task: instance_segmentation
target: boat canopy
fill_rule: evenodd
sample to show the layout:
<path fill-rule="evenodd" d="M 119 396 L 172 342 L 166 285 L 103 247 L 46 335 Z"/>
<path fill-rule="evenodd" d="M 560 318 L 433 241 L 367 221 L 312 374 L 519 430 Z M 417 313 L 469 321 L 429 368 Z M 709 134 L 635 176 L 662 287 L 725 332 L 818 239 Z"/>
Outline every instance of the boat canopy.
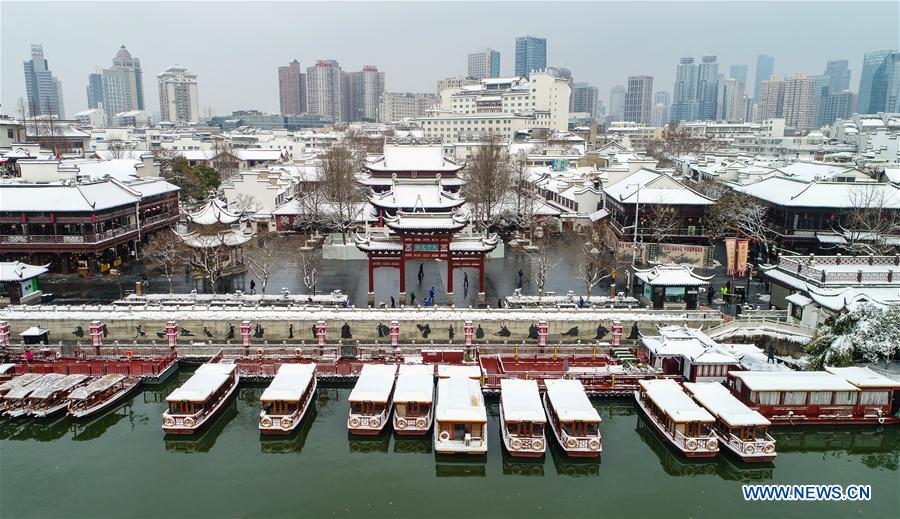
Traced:
<path fill-rule="evenodd" d="M 407 402 L 432 403 L 434 394 L 434 383 L 433 366 L 418 366 L 419 367 L 428 367 L 429 371 L 419 370 L 403 370 L 403 365 L 397 378 L 394 398 L 394 402 Z"/>
<path fill-rule="evenodd" d="M 479 381 L 466 377 L 455 377 L 438 379 L 438 396 L 435 414 L 436 420 L 454 422 L 487 422 L 487 416 L 481 387 Z"/>
<path fill-rule="evenodd" d="M 304 364 L 282 364 L 273 380 L 263 393 L 260 400 L 264 402 L 269 401 L 298 401 L 308 388 L 315 372 L 316 366 L 313 362 Z"/>
<path fill-rule="evenodd" d="M 750 391 L 859 391 L 858 387 L 847 381 L 844 377 L 823 371 L 737 371 L 730 374 L 740 380 Z"/>
<path fill-rule="evenodd" d="M 548 379 L 544 381 L 547 389 L 547 396 L 559 420 L 563 422 L 594 422 L 598 423 L 602 420 L 588 398 L 581 382 L 575 379 Z"/>
<path fill-rule="evenodd" d="M 708 382 L 704 383 L 685 383 L 684 387 L 700 404 L 716 417 L 732 427 L 757 426 L 767 426 L 771 424 L 762 414 L 750 408 L 733 396 L 725 386 L 717 382 Z"/>
<path fill-rule="evenodd" d="M 538 385 L 535 380 L 512 379 L 501 379 L 501 398 L 504 415 L 507 421 L 522 422 L 546 423 L 546 418 L 540 398 Z"/>
<path fill-rule="evenodd" d="M 649 399 L 664 413 L 676 423 L 695 422 L 714 422 L 715 420 L 713 416 L 689 397 L 678 383 L 671 379 L 651 379 L 638 381 Z"/>
<path fill-rule="evenodd" d="M 68 390 L 90 378 L 86 375 L 74 374 L 72 375 L 67 375 L 53 384 L 36 390 L 29 395 L 29 398 L 45 399 L 51 397 L 55 392 Z"/>
<path fill-rule="evenodd" d="M 394 386 L 397 369 L 397 365 L 373 364 L 368 364 L 363 366 L 359 378 L 350 395 L 348 400 L 352 402 L 387 402 Z"/>
<path fill-rule="evenodd" d="M 29 384 L 42 377 L 42 374 L 34 373 L 28 373 L 16 377 L 1 384 L 0 385 L 0 391 L 6 391 Z"/>
<path fill-rule="evenodd" d="M 166 398 L 167 402 L 179 402 L 184 401 L 199 402 L 203 402 L 219 388 L 230 378 L 232 373 L 237 367 L 233 364 L 207 363 L 198 368 L 188 381 L 174 391 Z"/>
<path fill-rule="evenodd" d="M 481 368 L 476 365 L 442 365 L 444 364 L 438 366 L 438 378 L 461 377 L 466 377 L 480 380 L 482 376 Z"/>
<path fill-rule="evenodd" d="M 109 388 L 120 382 L 126 378 L 124 375 L 116 374 L 109 374 L 103 376 L 87 385 L 76 389 L 69 395 L 69 400 L 85 400 L 93 395 Z"/>
<path fill-rule="evenodd" d="M 25 397 L 37 390 L 49 387 L 66 377 L 66 375 L 54 373 L 46 374 L 35 380 L 25 385 L 13 387 L 4 397 L 8 399 L 20 399 Z"/>
<path fill-rule="evenodd" d="M 894 380 L 872 370 L 868 367 L 863 367 L 855 366 L 853 367 L 826 367 L 825 370 L 830 373 L 839 376 L 843 378 L 852 384 L 862 389 L 871 388 L 900 388 L 900 381 Z"/>

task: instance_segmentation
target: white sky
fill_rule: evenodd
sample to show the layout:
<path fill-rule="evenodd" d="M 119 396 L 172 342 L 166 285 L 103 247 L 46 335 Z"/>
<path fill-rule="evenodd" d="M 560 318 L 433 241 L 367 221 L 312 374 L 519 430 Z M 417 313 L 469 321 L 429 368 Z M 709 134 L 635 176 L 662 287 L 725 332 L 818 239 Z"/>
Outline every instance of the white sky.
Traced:
<path fill-rule="evenodd" d="M 548 65 L 570 68 L 576 80 L 598 85 L 603 103 L 608 103 L 609 90 L 630 75 L 654 75 L 654 89 L 671 91 L 679 57 L 717 54 L 723 74 L 733 64 L 748 64 L 748 83 L 753 81 L 757 53 L 775 56 L 775 72 L 782 76 L 797 72 L 822 73 L 827 59 L 849 58 L 852 71 L 851 90 L 857 90 L 863 52 L 900 46 L 900 2 L 623 2 L 512 2 L 490 3 L 434 2 L 367 2 L 363 3 L 245 2 L 24 2 L 4 0 L 0 2 L 0 113 L 15 114 L 17 99 L 25 96 L 22 62 L 29 59 L 31 43 L 42 43 L 52 72 L 62 81 L 67 116 L 86 108 L 87 76 L 97 67 L 108 67 L 122 43 L 142 62 L 146 105 L 151 112 L 159 111 L 156 75 L 176 63 L 199 75 L 200 110 L 223 114 L 239 109 L 277 110 L 277 67 L 296 57 L 304 68 L 319 59 L 337 59 L 344 70 L 357 70 L 369 63 L 385 72 L 388 91 L 434 91 L 437 78 L 465 74 L 467 52 L 489 46 L 501 51 L 501 73 L 513 74 L 515 35 L 530 33 L 548 38 Z"/>

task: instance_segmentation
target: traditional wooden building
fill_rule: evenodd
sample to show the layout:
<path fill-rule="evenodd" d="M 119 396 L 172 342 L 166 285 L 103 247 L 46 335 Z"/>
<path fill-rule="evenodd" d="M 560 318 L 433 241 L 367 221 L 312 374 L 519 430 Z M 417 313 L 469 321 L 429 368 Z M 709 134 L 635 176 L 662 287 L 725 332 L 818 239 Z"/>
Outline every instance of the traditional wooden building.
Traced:
<path fill-rule="evenodd" d="M 183 213 L 188 225 L 183 229 L 176 230 L 176 235 L 192 250 L 191 263 L 195 278 L 200 279 L 214 278 L 213 282 L 224 277 L 247 271 L 244 256 L 244 245 L 252 239 L 255 234 L 249 221 L 242 221 L 241 215 L 228 211 L 225 202 L 217 199 L 210 199 L 196 211 Z"/>
<path fill-rule="evenodd" d="M 449 192 L 458 192 L 464 181 L 457 176 L 466 164 L 457 162 L 443 155 L 443 146 L 439 143 L 410 137 L 392 140 L 385 143 L 383 155 L 365 163 L 366 174 L 359 180 L 362 184 L 370 187 L 374 192 L 379 193 L 390 189 L 395 179 L 431 179 L 440 178 L 442 187 Z"/>

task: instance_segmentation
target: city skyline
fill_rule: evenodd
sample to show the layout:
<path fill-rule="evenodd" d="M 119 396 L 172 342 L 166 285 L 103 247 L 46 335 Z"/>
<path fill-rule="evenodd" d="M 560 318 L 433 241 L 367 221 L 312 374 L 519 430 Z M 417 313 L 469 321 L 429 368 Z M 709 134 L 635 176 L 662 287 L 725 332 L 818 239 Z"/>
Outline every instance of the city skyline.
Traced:
<path fill-rule="evenodd" d="M 448 21 L 437 28 L 419 23 L 440 9 L 441 4 L 344 3 L 330 4 L 263 4 L 284 13 L 283 19 L 300 12 L 325 19 L 339 19 L 358 36 L 348 43 L 331 37 L 323 24 L 315 24 L 302 34 L 272 31 L 255 40 L 202 37 L 172 41 L 156 33 L 131 31 L 121 20 L 139 18 L 151 26 L 166 26 L 170 32 L 219 33 L 223 23 L 262 24 L 272 11 L 231 2 L 227 12 L 210 12 L 201 4 L 179 4 L 184 20 L 167 18 L 157 4 L 104 5 L 103 10 L 86 10 L 82 1 L 62 4 L 3 2 L 2 30 L 2 113 L 15 114 L 17 99 L 26 97 L 20 70 L 32 43 L 41 43 L 61 84 L 69 114 L 87 109 L 87 77 L 99 66 L 108 66 L 110 49 L 124 45 L 139 58 L 148 79 L 175 65 L 184 66 L 202 78 L 201 115 L 253 108 L 272 112 L 279 109 L 277 69 L 296 57 L 304 69 L 325 58 L 337 59 L 346 70 L 359 70 L 371 63 L 385 73 L 387 91 L 433 93 L 437 79 L 466 74 L 466 57 L 474 48 L 491 47 L 508 56 L 515 56 L 515 38 L 530 33 L 547 39 L 547 65 L 572 69 L 574 80 L 596 86 L 604 103 L 612 87 L 633 75 L 652 74 L 656 90 L 671 91 L 680 57 L 717 54 L 721 71 L 735 65 L 748 64 L 748 79 L 754 76 L 757 53 L 776 57 L 775 72 L 784 77 L 801 72 L 820 75 L 829 60 L 848 60 L 852 75 L 850 89 L 857 92 L 864 53 L 896 47 L 898 4 L 876 3 L 885 15 L 871 21 L 859 3 L 823 3 L 829 15 L 815 23 L 807 21 L 819 4 L 809 2 L 778 4 L 755 3 L 753 11 L 747 10 L 745 27 L 767 27 L 765 39 L 756 30 L 737 35 L 731 28 L 708 26 L 701 36 L 676 32 L 677 20 L 702 25 L 735 7 L 705 2 L 703 12 L 685 10 L 686 3 L 640 3 L 636 5 L 608 2 L 580 5 L 585 14 L 574 19 L 541 9 L 541 4 L 516 4 L 516 13 L 508 13 L 503 4 L 479 4 L 480 11 L 498 14 L 469 22 L 465 38 L 459 38 L 457 19 L 464 19 L 466 10 L 442 10 Z M 655 38 L 635 38 L 627 52 L 605 53 L 600 60 L 577 36 L 596 19 L 590 12 L 636 16 L 650 8 L 654 13 L 646 32 Z M 102 37 L 84 39 L 75 44 L 63 37 L 66 27 L 90 20 L 105 28 Z M 869 29 L 850 41 L 832 37 L 835 30 L 852 23 L 865 23 Z M 391 19 L 407 28 L 396 36 L 381 33 L 371 19 Z M 635 36 L 614 23 L 604 30 L 608 38 Z M 501 76 L 513 75 L 514 59 L 502 60 Z M 11 24 L 12 19 L 42 20 L 40 24 Z M 157 98 L 153 85 L 148 85 L 147 99 Z M 800 39 L 808 44 L 802 46 L 790 45 Z M 677 36 L 675 43 L 664 39 Z M 747 85 L 748 96 L 755 89 Z"/>

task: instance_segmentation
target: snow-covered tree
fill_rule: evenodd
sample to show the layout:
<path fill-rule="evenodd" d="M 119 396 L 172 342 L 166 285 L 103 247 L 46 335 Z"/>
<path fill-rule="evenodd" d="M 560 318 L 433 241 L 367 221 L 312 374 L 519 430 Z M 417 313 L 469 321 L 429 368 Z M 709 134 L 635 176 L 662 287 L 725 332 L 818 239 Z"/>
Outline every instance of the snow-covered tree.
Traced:
<path fill-rule="evenodd" d="M 818 330 L 816 335 L 806 348 L 811 356 L 810 369 L 820 369 L 824 366 L 845 366 L 857 361 L 880 362 L 889 363 L 900 351 L 900 307 L 896 306 L 881 307 L 870 303 L 860 303 L 851 309 L 843 311 L 829 320 Z"/>

